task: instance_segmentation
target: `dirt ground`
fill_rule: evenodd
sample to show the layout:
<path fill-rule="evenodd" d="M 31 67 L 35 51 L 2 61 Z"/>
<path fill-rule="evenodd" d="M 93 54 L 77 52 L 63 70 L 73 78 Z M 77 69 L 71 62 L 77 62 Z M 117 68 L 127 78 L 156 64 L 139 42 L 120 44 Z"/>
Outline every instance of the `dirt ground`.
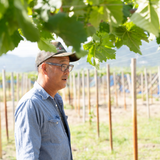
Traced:
<path fill-rule="evenodd" d="M 128 98 L 126 100 L 126 110 L 124 107 L 124 103 L 123 105 L 124 100 L 123 98 L 119 98 L 118 101 L 118 106 L 115 106 L 115 104 L 112 104 L 111 111 L 112 109 L 112 122 L 114 123 L 118 122 L 122 120 L 131 120 L 132 118 L 132 104 L 131 106 L 132 101 L 129 95 Z M 150 117 L 160 117 L 160 101 L 156 101 L 154 98 L 153 103 L 150 99 L 149 102 L 149 110 L 148 108 L 145 101 L 143 103 L 142 99 L 138 99 L 137 102 L 137 116 L 140 117 L 145 117 L 147 120 L 148 116 L 148 113 L 150 113 Z M 68 120 L 69 124 L 76 125 L 82 123 L 83 123 L 84 117 L 83 110 L 81 107 L 80 114 L 79 116 L 78 111 L 79 110 L 71 109 L 67 109 L 65 106 L 65 112 L 68 117 Z M 104 101 L 104 98 L 102 99 L 103 98 L 99 99 L 99 121 L 108 123 L 108 109 L 106 101 Z M 7 102 L 7 110 L 8 122 L 9 130 L 13 130 L 14 126 L 13 109 L 12 102 Z M 0 103 L 1 113 L 1 125 L 3 130 L 5 130 L 5 119 L 4 106 L 3 102 Z M 96 121 L 96 108 L 95 103 L 96 105 L 95 99 L 92 99 L 91 104 L 91 108 L 95 115 L 95 116 L 92 121 Z M 88 121 L 88 111 L 87 100 L 85 103 L 85 120 Z M 66 102 L 68 101 L 64 101 L 64 104 L 68 103 Z M 17 104 L 17 102 L 15 102 L 15 107 Z M 83 104 L 81 100 L 80 104 Z M 3 154 L 5 154 L 4 151 Z M 2 139 L 4 138 L 3 136 Z"/>
<path fill-rule="evenodd" d="M 111 108 L 112 116 L 112 122 L 115 123 L 120 121 L 121 120 L 128 120 L 132 119 L 133 113 L 132 111 L 133 109 L 132 103 L 131 105 L 132 99 L 130 98 L 126 98 L 126 108 L 125 110 L 124 104 L 124 100 L 123 98 L 119 98 L 118 106 L 115 106 L 115 104 L 112 104 Z M 148 118 L 149 114 L 151 118 L 152 117 L 160 117 L 160 101 L 157 101 L 153 100 L 153 102 L 149 101 L 149 107 L 147 107 L 146 101 L 142 101 L 141 99 L 137 99 L 137 117 L 141 117 Z M 81 108 L 80 113 L 80 117 L 79 115 L 78 108 L 77 110 L 69 109 L 65 109 L 65 112 L 68 117 L 68 120 L 69 124 L 76 124 L 83 123 L 84 117 L 84 115 L 82 107 Z M 108 122 L 108 107 L 106 101 L 99 101 L 99 121 L 102 122 Z M 92 121 L 96 121 L 96 111 L 95 100 L 92 100 L 91 103 L 91 110 L 94 112 L 95 116 Z M 88 121 L 88 108 L 87 103 L 86 101 L 85 116 L 85 120 Z M 81 103 L 82 105 L 82 102 Z"/>
<path fill-rule="evenodd" d="M 118 105 L 116 107 L 115 102 L 116 100 L 114 96 L 112 95 L 111 101 L 112 105 L 111 104 L 112 116 L 112 121 L 115 122 L 120 121 L 121 119 L 125 120 L 124 119 L 128 120 L 132 118 L 132 108 L 133 110 L 131 96 L 128 94 L 126 94 L 126 108 L 125 110 L 124 103 L 124 99 L 122 94 L 118 96 L 117 100 Z M 156 98 L 154 97 L 149 99 L 149 107 L 147 107 L 147 103 L 146 101 L 142 101 L 142 99 L 137 99 L 137 116 L 144 117 L 148 118 L 148 114 L 151 117 L 160 117 L 160 98 Z M 83 102 L 81 98 L 80 102 L 81 108 L 79 112 L 78 109 L 68 109 L 72 107 L 68 106 L 68 102 L 67 98 L 63 97 L 63 99 L 65 107 L 65 112 L 68 117 L 68 120 L 69 124 L 76 124 L 83 123 L 84 119 Z M 108 108 L 106 100 L 106 95 L 104 96 L 102 92 L 102 90 L 99 94 L 98 105 L 99 103 L 99 121 L 102 122 L 107 122 L 108 120 Z M 7 101 L 7 108 L 8 126 L 11 131 L 14 127 L 14 123 L 13 125 L 14 120 L 13 113 L 13 104 L 11 101 Z M 96 121 L 96 114 L 97 116 L 96 109 L 96 101 L 93 94 L 92 93 L 90 102 L 91 106 L 91 111 L 93 111 L 95 116 L 92 121 Z M 2 128 L 5 128 L 5 120 L 4 103 L 0 101 L 1 120 L 1 124 Z M 86 96 L 85 105 L 85 120 L 88 121 L 88 103 L 87 98 Z M 16 109 L 16 107 L 17 103 L 15 100 L 14 105 Z M 71 106 L 73 103 L 73 101 L 71 101 Z M 78 103 L 78 99 L 76 102 Z"/>

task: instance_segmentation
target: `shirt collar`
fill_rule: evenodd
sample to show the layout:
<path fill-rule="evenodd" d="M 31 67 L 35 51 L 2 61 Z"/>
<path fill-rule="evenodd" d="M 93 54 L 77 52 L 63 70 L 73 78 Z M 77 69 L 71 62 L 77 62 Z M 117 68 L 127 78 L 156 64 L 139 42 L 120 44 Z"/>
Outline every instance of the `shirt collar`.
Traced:
<path fill-rule="evenodd" d="M 38 94 L 43 98 L 41 99 L 45 100 L 49 97 L 52 99 L 54 99 L 54 98 L 49 95 L 40 85 L 40 83 L 39 85 L 36 81 L 34 84 L 34 88 L 38 91 Z M 60 104 L 63 105 L 63 102 L 60 95 L 57 93 L 55 94 L 55 100 L 56 98 Z"/>
<path fill-rule="evenodd" d="M 42 99 L 45 100 L 49 97 L 51 97 L 53 99 L 40 85 L 36 82 L 34 83 L 34 87 L 37 91 L 38 89 L 38 94 L 41 95 Z"/>

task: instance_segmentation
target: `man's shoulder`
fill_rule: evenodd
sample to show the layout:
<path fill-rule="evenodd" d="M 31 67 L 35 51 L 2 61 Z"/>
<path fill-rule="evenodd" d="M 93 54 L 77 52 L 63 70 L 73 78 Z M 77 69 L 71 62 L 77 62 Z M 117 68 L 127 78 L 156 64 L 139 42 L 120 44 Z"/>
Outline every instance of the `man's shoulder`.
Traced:
<path fill-rule="evenodd" d="M 36 101 L 39 96 L 34 88 L 33 88 L 25 94 L 20 100 L 19 103 L 22 103 L 29 100 L 34 101 Z"/>
<path fill-rule="evenodd" d="M 32 89 L 26 93 L 20 100 L 17 105 L 15 112 L 15 118 L 20 112 L 24 111 L 22 112 L 30 112 L 34 110 L 35 111 L 39 108 L 34 106 L 38 106 L 39 102 L 39 97 L 35 90 L 33 89 Z"/>
<path fill-rule="evenodd" d="M 30 108 L 31 107 L 35 104 L 39 103 L 40 96 L 39 96 L 34 88 L 33 88 L 25 94 L 19 101 L 17 105 L 16 110 L 21 108 L 22 110 L 23 106 L 27 107 L 26 103 L 27 105 L 28 103 Z"/>

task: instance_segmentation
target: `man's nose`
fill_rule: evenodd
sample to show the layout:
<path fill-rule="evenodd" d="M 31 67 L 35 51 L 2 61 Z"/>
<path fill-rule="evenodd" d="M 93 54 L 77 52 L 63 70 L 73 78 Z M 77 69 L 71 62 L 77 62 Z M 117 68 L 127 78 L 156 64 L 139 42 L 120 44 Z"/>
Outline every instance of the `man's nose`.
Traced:
<path fill-rule="evenodd" d="M 68 67 L 64 72 L 65 74 L 69 74 L 70 72 Z"/>

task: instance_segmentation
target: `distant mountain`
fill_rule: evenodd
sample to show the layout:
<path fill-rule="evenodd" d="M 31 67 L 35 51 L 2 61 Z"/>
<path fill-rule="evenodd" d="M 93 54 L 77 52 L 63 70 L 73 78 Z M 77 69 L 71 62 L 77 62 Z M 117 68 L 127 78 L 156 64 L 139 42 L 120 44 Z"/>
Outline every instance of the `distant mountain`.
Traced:
<path fill-rule="evenodd" d="M 5 54 L 7 55 L 2 55 L 0 58 L 0 70 L 4 69 L 8 72 L 25 72 L 36 71 L 35 62 L 35 58 L 33 57 L 21 57 L 9 54 Z"/>
<path fill-rule="evenodd" d="M 137 60 L 137 65 L 138 67 L 149 66 L 160 66 L 160 51 L 158 50 L 158 46 L 155 41 L 151 41 L 150 43 L 143 42 L 143 44 L 141 47 L 142 55 L 140 55 L 130 51 L 128 48 L 129 47 L 124 46 L 117 50 L 116 55 L 116 60 L 108 60 L 107 63 L 110 64 L 111 67 L 130 67 L 131 59 L 132 58 L 136 58 Z M 7 72 L 25 72 L 36 71 L 35 62 L 35 57 L 19 57 L 14 55 L 8 54 L 4 55 L 3 54 L 0 58 L 0 70 L 5 69 L 6 69 Z M 95 68 L 87 62 L 87 57 L 83 57 L 77 62 L 71 63 L 75 65 L 74 70 L 84 69 L 86 68 L 91 69 Z M 106 62 L 102 62 L 100 66 L 103 67 L 107 66 L 106 65 Z"/>
<path fill-rule="evenodd" d="M 154 41 L 150 41 L 149 43 L 145 42 L 142 43 L 141 49 L 142 55 L 140 55 L 130 51 L 128 47 L 124 46 L 117 50 L 116 59 L 117 60 L 108 60 L 108 63 L 112 66 L 118 66 L 125 67 L 129 67 L 131 62 L 131 58 L 136 58 L 136 62 L 138 67 L 149 66 L 151 67 L 156 66 L 160 66 L 160 50 L 158 50 L 158 44 Z"/>

